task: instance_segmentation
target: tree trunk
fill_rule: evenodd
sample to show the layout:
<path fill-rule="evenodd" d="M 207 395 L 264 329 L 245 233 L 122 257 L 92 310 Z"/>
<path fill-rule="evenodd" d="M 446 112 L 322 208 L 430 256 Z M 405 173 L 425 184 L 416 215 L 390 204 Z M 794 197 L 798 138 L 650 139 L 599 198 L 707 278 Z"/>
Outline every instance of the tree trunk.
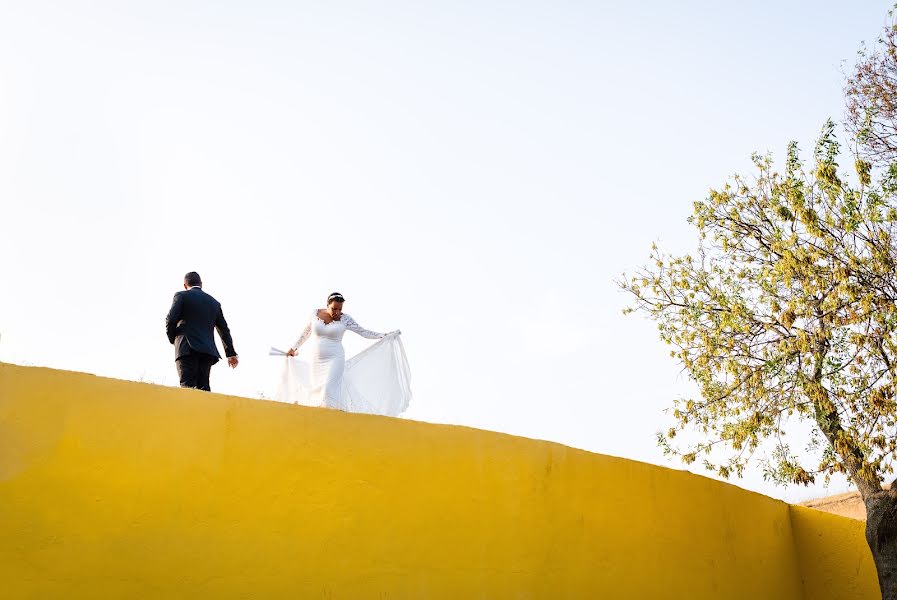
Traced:
<path fill-rule="evenodd" d="M 864 499 L 867 515 L 865 535 L 877 570 L 882 600 L 897 600 L 897 490 L 884 490 L 874 492 Z"/>

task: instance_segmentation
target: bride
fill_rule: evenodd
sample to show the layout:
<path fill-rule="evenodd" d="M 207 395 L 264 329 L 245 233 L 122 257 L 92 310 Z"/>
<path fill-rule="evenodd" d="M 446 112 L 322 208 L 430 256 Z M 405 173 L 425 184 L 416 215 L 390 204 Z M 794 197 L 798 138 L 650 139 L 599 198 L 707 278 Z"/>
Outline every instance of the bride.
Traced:
<path fill-rule="evenodd" d="M 349 411 L 396 416 L 406 409 L 410 401 L 409 373 L 407 361 L 398 330 L 387 334 L 374 332 L 363 328 L 349 315 L 343 312 L 344 297 L 336 291 L 327 298 L 326 308 L 313 311 L 297 342 L 284 354 L 288 357 L 277 398 L 282 401 Z M 379 339 L 377 343 L 346 361 L 342 340 L 347 329 L 367 339 Z M 306 341 L 310 347 L 308 361 L 299 361 L 293 358 Z"/>

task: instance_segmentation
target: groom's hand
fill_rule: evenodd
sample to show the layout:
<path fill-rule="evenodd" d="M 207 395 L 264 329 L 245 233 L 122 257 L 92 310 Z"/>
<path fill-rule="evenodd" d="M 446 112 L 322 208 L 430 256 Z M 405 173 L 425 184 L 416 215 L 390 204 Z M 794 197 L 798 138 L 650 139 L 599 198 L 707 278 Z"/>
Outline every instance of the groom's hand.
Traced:
<path fill-rule="evenodd" d="M 228 358 L 228 363 L 231 368 L 236 368 L 239 362 L 237 357 L 233 356 Z"/>

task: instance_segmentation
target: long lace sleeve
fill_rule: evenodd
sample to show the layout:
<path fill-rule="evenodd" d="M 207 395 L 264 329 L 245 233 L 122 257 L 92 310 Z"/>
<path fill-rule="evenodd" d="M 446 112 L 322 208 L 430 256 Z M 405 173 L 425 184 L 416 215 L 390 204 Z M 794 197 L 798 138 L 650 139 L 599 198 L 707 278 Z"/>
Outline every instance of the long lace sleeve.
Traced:
<path fill-rule="evenodd" d="M 382 338 L 387 334 L 374 332 L 363 328 L 350 316 L 343 313 L 342 318 L 345 322 L 347 330 L 349 330 L 367 339 L 377 339 Z"/>
<path fill-rule="evenodd" d="M 303 330 L 298 339 L 292 347 L 294 351 L 298 350 L 301 345 L 308 339 L 311 333 L 314 314 Z"/>

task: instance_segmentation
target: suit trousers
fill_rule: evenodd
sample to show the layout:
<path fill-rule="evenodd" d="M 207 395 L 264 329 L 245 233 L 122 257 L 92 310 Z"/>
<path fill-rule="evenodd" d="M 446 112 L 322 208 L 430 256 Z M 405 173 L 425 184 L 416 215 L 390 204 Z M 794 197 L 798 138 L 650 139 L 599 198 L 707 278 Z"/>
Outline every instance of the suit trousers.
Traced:
<path fill-rule="evenodd" d="M 180 380 L 180 387 L 193 388 L 210 391 L 210 368 L 219 360 L 216 357 L 201 353 L 191 353 L 175 360 Z"/>

